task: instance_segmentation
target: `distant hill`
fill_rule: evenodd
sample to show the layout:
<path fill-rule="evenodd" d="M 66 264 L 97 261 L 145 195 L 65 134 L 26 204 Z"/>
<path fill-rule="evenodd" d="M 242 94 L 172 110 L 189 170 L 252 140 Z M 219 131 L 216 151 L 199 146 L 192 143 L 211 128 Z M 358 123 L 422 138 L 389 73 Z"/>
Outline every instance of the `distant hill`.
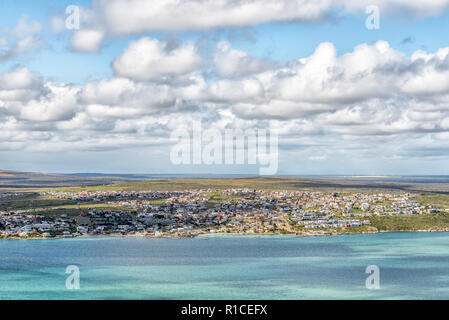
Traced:
<path fill-rule="evenodd" d="M 24 172 L 4 170 L 0 170 L 0 189 L 33 189 L 59 187 L 73 187 L 78 186 L 83 187 L 109 185 L 119 183 L 126 183 L 139 182 L 153 180 L 169 180 L 192 179 L 220 179 L 225 178 L 229 179 L 251 177 L 250 175 L 215 175 L 199 174 L 195 175 L 191 174 L 119 174 L 95 173 L 52 174 L 29 172 Z"/>
<path fill-rule="evenodd" d="M 191 179 L 220 179 L 243 178 L 249 178 L 254 177 L 254 175 L 246 174 L 119 174 L 97 173 L 74 173 L 72 174 L 63 174 L 66 176 L 76 177 L 93 178 L 115 178 L 133 180 L 162 180 L 160 179 L 168 180 Z"/>
<path fill-rule="evenodd" d="M 49 188 L 61 188 L 101 190 L 177 190 L 195 188 L 217 188 L 221 189 L 230 187 L 241 188 L 253 188 L 279 190 L 302 190 L 306 189 L 313 190 L 360 191 L 391 190 L 445 194 L 449 194 L 449 180 L 447 176 L 384 177 L 348 176 L 335 177 L 337 176 L 303 177 L 252 177 L 248 175 L 166 174 L 115 174 L 93 173 L 61 174 L 51 174 L 0 170 L 0 191 L 13 190 L 26 191 Z"/>
<path fill-rule="evenodd" d="M 51 174 L 28 172 L 24 172 L 0 170 L 0 188 L 4 189 L 7 188 L 36 188 L 55 187 L 78 186 L 92 186 L 117 183 L 119 182 L 134 181 L 136 179 L 128 179 L 117 177 L 82 177 L 58 174 Z"/>

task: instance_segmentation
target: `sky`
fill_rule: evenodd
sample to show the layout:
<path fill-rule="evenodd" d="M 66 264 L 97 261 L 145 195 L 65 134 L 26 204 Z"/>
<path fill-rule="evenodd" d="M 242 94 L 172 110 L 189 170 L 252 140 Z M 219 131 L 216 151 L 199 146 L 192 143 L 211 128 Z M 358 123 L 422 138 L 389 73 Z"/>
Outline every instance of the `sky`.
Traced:
<path fill-rule="evenodd" d="M 192 132 L 199 120 L 203 129 L 224 135 L 227 130 L 267 130 L 278 135 L 277 175 L 335 174 L 394 175 L 449 174 L 449 0 L 424 1 L 414 0 L 171 0 L 156 1 L 136 0 L 25 0 L 19 1 L 2 0 L 0 7 L 0 169 L 61 173 L 88 172 L 119 173 L 213 173 L 259 174 L 260 163 L 224 164 L 217 159 L 216 163 L 176 164 L 170 155 L 178 142 L 172 138 L 175 132 Z"/>

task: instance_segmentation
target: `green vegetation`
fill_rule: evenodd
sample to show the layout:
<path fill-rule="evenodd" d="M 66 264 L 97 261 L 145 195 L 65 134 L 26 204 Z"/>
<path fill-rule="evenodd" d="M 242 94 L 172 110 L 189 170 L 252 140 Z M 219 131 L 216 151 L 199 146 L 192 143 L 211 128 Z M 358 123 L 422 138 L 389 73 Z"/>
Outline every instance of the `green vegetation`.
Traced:
<path fill-rule="evenodd" d="M 118 211 L 125 210 L 131 213 L 136 212 L 133 210 L 117 206 L 113 206 L 105 204 L 93 204 L 87 205 L 77 206 L 72 206 L 53 208 L 43 208 L 34 210 L 28 214 L 50 217 L 56 217 L 60 216 L 65 215 L 69 217 L 78 217 L 81 213 L 86 213 L 92 209 L 108 211 Z"/>
<path fill-rule="evenodd" d="M 17 197 L 12 197 L 8 198 L 0 199 L 0 211 L 9 210 L 23 210 L 44 208 L 62 206 L 76 204 L 76 201 L 71 200 L 55 199 L 51 199 L 47 197 L 39 195 L 38 193 L 24 193 Z"/>
<path fill-rule="evenodd" d="M 127 208 L 115 204 L 107 203 L 79 203 L 73 200 L 55 199 L 40 195 L 37 193 L 22 193 L 20 196 L 0 199 L 0 211 L 24 211 L 26 210 L 33 214 L 40 212 L 59 212 L 55 209 L 68 210 L 76 209 L 79 211 L 85 211 L 89 209 L 106 210 L 127 210 Z"/>
<path fill-rule="evenodd" d="M 427 194 L 425 195 L 420 195 L 413 198 L 415 200 L 419 202 L 420 204 L 425 205 L 432 205 L 437 208 L 444 209 L 449 208 L 449 195 L 441 194 Z"/>
<path fill-rule="evenodd" d="M 371 193 L 388 190 L 391 192 L 397 192 L 406 191 L 411 186 L 397 183 L 388 183 L 378 182 L 335 180 L 313 179 L 271 177 L 266 178 L 245 178 L 223 179 L 190 179 L 168 180 L 150 180 L 104 185 L 77 187 L 70 187 L 47 189 L 48 190 L 56 190 L 70 192 L 77 192 L 89 190 L 94 191 L 104 190 L 109 191 L 143 191 L 148 190 L 167 191 L 195 189 L 216 189 L 239 188 L 245 188 L 261 190 L 311 190 L 327 192 L 347 193 L 358 192 Z"/>
<path fill-rule="evenodd" d="M 230 199 L 229 197 L 223 196 L 221 192 L 218 192 L 214 193 L 210 193 L 211 198 L 207 201 L 206 206 L 208 208 L 212 208 L 216 205 L 221 203 L 222 202 Z"/>
<path fill-rule="evenodd" d="M 0 190 L 4 192 L 12 191 L 31 192 L 39 191 L 46 188 L 53 187 L 75 186 L 111 184 L 115 181 L 130 181 L 136 179 L 125 179 L 118 177 L 101 177 L 83 178 L 74 176 L 70 176 L 50 174 L 9 171 L 0 170 Z"/>
<path fill-rule="evenodd" d="M 348 234 L 367 233 L 374 233 L 378 232 L 378 229 L 376 227 L 368 225 L 366 225 L 359 227 L 343 228 L 337 229 L 333 229 L 334 231 L 334 233 L 344 234 Z"/>
<path fill-rule="evenodd" d="M 369 218 L 372 226 L 377 228 L 380 231 L 404 231 L 433 230 L 437 230 L 443 228 L 449 228 L 449 214 L 425 214 L 421 215 L 405 215 L 383 216 L 374 216 Z"/>
<path fill-rule="evenodd" d="M 394 203 L 391 201 L 379 201 L 374 204 L 376 205 L 386 206 L 390 206 Z"/>
<path fill-rule="evenodd" d="M 100 190 L 113 191 L 121 190 L 126 191 L 142 191 L 147 190 L 168 191 L 194 189 L 215 189 L 238 188 L 263 189 L 270 190 L 296 189 L 293 184 L 300 182 L 303 179 L 275 178 L 241 178 L 239 179 L 197 179 L 175 180 L 157 180 L 143 181 L 102 186 L 64 188 L 56 189 L 60 191 L 77 192 L 85 190 L 96 191 Z"/>
<path fill-rule="evenodd" d="M 160 205 L 164 204 L 167 200 L 168 199 L 153 199 L 155 200 L 150 200 L 150 203 L 153 205 Z"/>
<path fill-rule="evenodd" d="M 85 212 L 85 210 L 75 209 L 44 209 L 40 210 L 37 210 L 32 213 L 34 215 L 38 215 L 48 217 L 56 217 L 60 216 L 65 215 L 68 217 L 75 217 L 79 216 L 82 212 Z"/>
<path fill-rule="evenodd" d="M 124 207 L 116 204 L 106 203 L 82 203 L 84 204 L 69 205 L 59 206 L 59 208 L 66 209 L 82 209 L 86 210 L 87 209 L 108 210 L 126 210 L 128 209 Z"/>

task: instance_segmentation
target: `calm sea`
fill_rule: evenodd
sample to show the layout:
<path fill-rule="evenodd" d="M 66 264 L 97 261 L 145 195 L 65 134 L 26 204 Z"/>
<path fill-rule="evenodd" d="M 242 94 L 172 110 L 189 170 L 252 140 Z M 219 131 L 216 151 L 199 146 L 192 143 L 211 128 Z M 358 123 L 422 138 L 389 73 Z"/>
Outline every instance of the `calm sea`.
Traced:
<path fill-rule="evenodd" d="M 45 240 L 0 240 L 0 299 L 425 299 L 449 299 L 449 233 L 386 233 L 370 235 L 351 235 L 328 237 L 246 236 L 221 236 L 184 239 L 93 238 L 87 239 Z M 364 286 L 368 275 L 364 272 L 368 265 L 377 265 L 380 270 L 380 290 L 369 290 Z M 80 290 L 66 290 L 66 267 L 74 264 L 80 269 Z"/>

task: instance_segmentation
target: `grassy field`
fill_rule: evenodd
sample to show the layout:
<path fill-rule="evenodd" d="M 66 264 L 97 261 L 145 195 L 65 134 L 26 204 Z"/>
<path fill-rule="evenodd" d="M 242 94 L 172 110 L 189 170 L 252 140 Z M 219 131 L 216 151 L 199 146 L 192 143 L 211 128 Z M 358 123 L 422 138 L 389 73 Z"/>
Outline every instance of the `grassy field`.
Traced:
<path fill-rule="evenodd" d="M 424 195 L 420 195 L 415 197 L 414 199 L 424 205 L 432 205 L 438 208 L 443 209 L 449 208 L 449 195 L 433 194 L 426 194 Z"/>
<path fill-rule="evenodd" d="M 73 208 L 71 209 L 41 209 L 35 211 L 31 214 L 36 215 L 48 217 L 59 217 L 63 215 L 74 218 L 79 216 L 83 211 L 83 210 Z"/>
<path fill-rule="evenodd" d="M 44 208 L 62 206 L 68 205 L 72 205 L 76 204 L 76 201 L 59 199 L 51 199 L 47 197 L 40 195 L 36 193 L 24 193 L 17 197 L 0 199 L 0 211 L 9 210 L 24 210 L 36 208 Z"/>
<path fill-rule="evenodd" d="M 63 215 L 79 219 L 80 218 L 80 214 L 85 213 L 93 209 L 100 210 L 119 211 L 123 210 L 131 212 L 131 213 L 136 211 L 125 208 L 121 208 L 116 206 L 109 206 L 106 204 L 98 204 L 96 205 L 90 205 L 80 206 L 80 208 L 76 207 L 72 207 L 50 208 L 43 208 L 35 210 L 29 213 L 33 215 L 38 215 L 48 217 L 57 217 Z"/>
<path fill-rule="evenodd" d="M 152 200 L 149 200 L 149 202 L 153 205 L 160 205 L 164 204 L 167 200 L 168 199 L 156 199 Z"/>
<path fill-rule="evenodd" d="M 395 180 L 355 180 L 332 178 L 302 178 L 280 177 L 238 178 L 229 178 L 221 179 L 203 178 L 199 179 L 191 178 L 172 180 L 167 179 L 163 180 L 152 180 L 144 175 L 130 175 L 112 176 L 102 175 L 89 177 L 77 176 L 67 176 L 50 174 L 4 171 L 0 170 L 0 192 L 37 192 L 57 189 L 62 191 L 101 190 L 125 190 L 129 191 L 158 190 L 163 191 L 193 189 L 209 189 L 242 188 L 269 190 L 315 190 L 333 192 L 363 192 L 368 193 L 388 190 L 396 192 L 406 191 L 411 192 L 421 192 L 437 194 L 449 194 L 449 183 L 442 182 L 436 178 L 422 183 L 417 179 L 399 181 Z"/>
<path fill-rule="evenodd" d="M 89 209 L 108 210 L 106 209 L 113 210 L 127 210 L 127 208 L 125 207 L 114 204 L 106 203 L 82 203 L 84 204 L 79 204 L 69 205 L 59 206 L 59 208 L 66 209 L 85 209 L 83 210 Z"/>
<path fill-rule="evenodd" d="M 74 209 L 95 209 L 104 210 L 108 209 L 115 210 L 127 210 L 124 207 L 106 202 L 102 203 L 79 203 L 73 200 L 56 199 L 52 199 L 47 196 L 43 196 L 36 193 L 24 193 L 17 197 L 0 199 L 0 211 L 3 211 L 40 210 L 55 208 L 65 209 L 69 210 Z"/>
<path fill-rule="evenodd" d="M 223 179 L 197 179 L 163 180 L 152 180 L 105 185 L 78 187 L 72 187 L 45 189 L 48 190 L 57 190 L 71 192 L 77 192 L 87 190 L 96 191 L 101 190 L 118 191 L 116 190 L 131 191 L 142 191 L 147 190 L 168 191 L 194 189 L 215 189 L 238 188 L 245 188 L 263 190 L 310 190 L 332 192 L 365 192 L 370 193 L 388 190 L 393 192 L 408 191 L 409 185 L 395 183 L 375 182 L 336 180 L 287 178 L 269 177 L 271 178 L 245 178 Z M 416 189 L 415 185 L 412 189 Z"/>
<path fill-rule="evenodd" d="M 230 199 L 230 197 L 223 196 L 221 192 L 210 193 L 211 198 L 207 201 L 206 206 L 209 208 L 214 208 L 214 206 L 221 203 L 222 202 Z"/>
<path fill-rule="evenodd" d="M 376 216 L 370 217 L 371 225 L 376 228 L 380 231 L 402 231 L 406 230 L 410 231 L 427 230 L 438 228 L 449 228 L 449 214 L 440 213 L 440 214 L 407 215 L 401 216 Z"/>
<path fill-rule="evenodd" d="M 27 172 L 10 171 L 0 170 L 0 191 L 4 192 L 13 191 L 17 191 L 30 192 L 47 188 L 52 187 L 79 186 L 87 186 L 109 184 L 116 182 L 132 181 L 136 181 L 136 178 L 112 177 L 107 176 L 89 177 L 82 177 L 66 175 L 51 174 Z"/>
<path fill-rule="evenodd" d="M 84 190 L 89 190 L 93 191 L 102 190 L 115 191 L 119 190 L 128 191 L 143 191 L 147 190 L 168 191 L 195 189 L 215 189 L 238 188 L 245 188 L 264 189 L 279 190 L 285 188 L 289 188 L 292 186 L 288 186 L 288 179 L 264 179 L 260 178 L 250 179 L 200 179 L 178 180 L 155 180 L 126 183 L 122 183 L 110 185 L 100 186 L 65 188 L 56 189 L 61 191 L 78 192 Z"/>

